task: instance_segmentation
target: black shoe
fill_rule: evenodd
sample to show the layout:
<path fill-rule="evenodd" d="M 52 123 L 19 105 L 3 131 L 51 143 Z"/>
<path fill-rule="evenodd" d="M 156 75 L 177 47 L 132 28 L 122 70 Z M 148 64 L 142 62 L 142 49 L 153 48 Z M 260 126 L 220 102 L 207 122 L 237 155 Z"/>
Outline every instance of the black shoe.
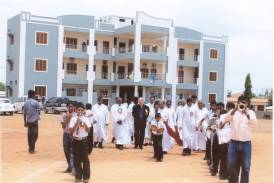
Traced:
<path fill-rule="evenodd" d="M 162 162 L 164 160 L 160 159 L 156 159 L 156 162 Z"/>
<path fill-rule="evenodd" d="M 143 147 L 141 146 L 139 146 L 139 149 L 143 149 Z"/>
<path fill-rule="evenodd" d="M 211 176 L 216 176 L 217 172 L 213 171 L 211 172 Z"/>
<path fill-rule="evenodd" d="M 72 172 L 71 168 L 67 168 L 64 172 L 63 170 L 63 173 L 71 173 Z"/>
<path fill-rule="evenodd" d="M 138 147 L 139 146 L 134 146 L 134 149 L 137 149 Z"/>
<path fill-rule="evenodd" d="M 168 154 L 167 151 L 163 151 L 163 154 Z"/>
<path fill-rule="evenodd" d="M 221 175 L 219 175 L 219 179 L 222 180 L 227 180 L 228 178 L 228 177 Z"/>
<path fill-rule="evenodd" d="M 95 149 L 98 144 L 98 142 L 94 142 L 93 148 L 94 147 Z"/>
<path fill-rule="evenodd" d="M 123 150 L 123 145 L 119 145 L 118 148 L 119 150 Z"/>
<path fill-rule="evenodd" d="M 153 158 L 156 158 L 156 155 L 153 155 Z"/>
<path fill-rule="evenodd" d="M 101 141 L 98 146 L 98 148 L 101 148 L 102 150 L 103 146 Z"/>
<path fill-rule="evenodd" d="M 115 137 L 113 137 L 111 142 L 114 143 L 115 141 Z"/>
<path fill-rule="evenodd" d="M 145 146 L 146 146 L 149 144 L 147 143 L 142 144 Z"/>

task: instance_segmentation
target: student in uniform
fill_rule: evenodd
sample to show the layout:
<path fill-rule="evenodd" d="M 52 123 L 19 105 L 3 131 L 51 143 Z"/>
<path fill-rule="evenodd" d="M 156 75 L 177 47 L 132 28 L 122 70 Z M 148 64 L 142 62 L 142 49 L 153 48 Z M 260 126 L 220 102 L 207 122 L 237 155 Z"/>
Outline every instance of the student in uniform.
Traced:
<path fill-rule="evenodd" d="M 225 114 L 221 114 L 220 117 L 219 131 L 218 133 L 219 139 L 220 165 L 219 176 L 220 180 L 224 180 L 228 178 L 227 165 L 227 160 L 228 148 L 229 142 L 231 138 L 230 136 L 231 131 L 230 129 L 231 127 L 229 121 L 224 121 L 224 119 L 227 114 L 226 112 Z M 235 106 L 232 102 L 228 102 L 226 106 L 226 111 L 229 111 L 235 108 Z"/>
<path fill-rule="evenodd" d="M 65 156 L 67 161 L 68 167 L 64 172 L 65 173 L 71 173 L 75 174 L 75 171 L 73 161 L 72 141 L 72 134 L 70 133 L 69 126 L 70 121 L 73 116 L 76 116 L 76 113 L 74 112 L 75 108 L 75 103 L 71 101 L 70 100 L 67 104 L 67 109 L 69 110 L 65 113 L 62 113 L 61 118 L 61 123 L 63 130 L 63 147 Z"/>
<path fill-rule="evenodd" d="M 76 112 L 77 110 L 77 115 L 72 117 L 69 124 L 69 129 L 70 131 L 73 135 L 73 140 L 72 142 L 73 146 L 74 164 L 76 173 L 75 176 L 75 182 L 78 183 L 83 180 L 84 183 L 88 183 L 90 178 L 90 162 L 88 157 L 89 151 L 89 145 L 88 134 L 90 131 L 90 123 L 88 119 L 84 115 L 84 106 L 82 103 L 78 103 L 77 105 Z"/>
<path fill-rule="evenodd" d="M 155 120 L 154 118 L 151 122 L 151 129 L 153 142 L 154 156 L 152 157 L 156 158 L 157 163 L 158 162 L 163 161 L 163 150 L 162 143 L 164 127 L 164 123 L 162 119 L 161 120 L 161 115 L 160 113 L 156 113 L 155 116 Z"/>
<path fill-rule="evenodd" d="M 150 114 L 147 119 L 145 131 L 145 133 L 144 146 L 151 145 L 152 145 L 151 138 L 152 137 L 151 134 L 150 126 L 151 122 L 154 118 L 155 117 L 151 115 L 151 111 L 154 109 L 155 97 L 156 96 L 151 96 L 150 98 L 150 102 L 145 105 L 149 107 Z"/>
<path fill-rule="evenodd" d="M 38 138 L 38 120 L 40 120 L 40 111 L 41 107 L 39 103 L 35 100 L 34 99 L 35 95 L 35 91 L 33 90 L 29 90 L 28 93 L 28 98 L 24 105 L 24 111 L 23 109 L 24 115 L 24 126 L 28 128 L 28 138 L 29 152 L 30 154 L 34 154 L 35 152 L 35 144 Z"/>
<path fill-rule="evenodd" d="M 93 131 L 94 133 L 93 125 L 96 124 L 97 121 L 96 118 L 95 114 L 91 111 L 92 107 L 93 106 L 89 103 L 87 103 L 86 106 L 86 110 L 85 115 L 89 120 L 91 127 L 90 126 L 90 131 L 88 136 L 89 142 L 89 153 L 90 155 L 93 149 Z"/>

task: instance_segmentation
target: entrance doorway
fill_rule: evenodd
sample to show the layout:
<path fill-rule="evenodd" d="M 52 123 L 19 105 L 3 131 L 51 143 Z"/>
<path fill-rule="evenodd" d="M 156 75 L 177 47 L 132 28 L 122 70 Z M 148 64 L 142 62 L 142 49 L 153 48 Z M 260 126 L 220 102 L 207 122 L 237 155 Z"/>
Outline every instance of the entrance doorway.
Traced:
<path fill-rule="evenodd" d="M 119 97 L 120 97 L 124 100 L 123 101 L 128 103 L 132 101 L 134 97 L 134 86 L 120 86 L 120 90 Z"/>

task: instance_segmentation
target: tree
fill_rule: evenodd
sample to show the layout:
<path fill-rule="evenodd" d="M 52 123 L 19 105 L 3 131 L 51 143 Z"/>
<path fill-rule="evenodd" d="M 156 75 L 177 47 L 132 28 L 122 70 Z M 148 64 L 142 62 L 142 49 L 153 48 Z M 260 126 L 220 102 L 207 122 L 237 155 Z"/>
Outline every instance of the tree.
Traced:
<path fill-rule="evenodd" d="M 0 83 L 0 91 L 5 91 L 5 84 L 1 82 Z"/>
<path fill-rule="evenodd" d="M 252 99 L 254 95 L 253 94 L 251 88 L 252 90 L 252 85 L 250 75 L 250 73 L 248 73 L 246 77 L 244 87 L 245 85 L 244 96 L 248 98 L 249 101 L 251 101 L 251 97 Z"/>

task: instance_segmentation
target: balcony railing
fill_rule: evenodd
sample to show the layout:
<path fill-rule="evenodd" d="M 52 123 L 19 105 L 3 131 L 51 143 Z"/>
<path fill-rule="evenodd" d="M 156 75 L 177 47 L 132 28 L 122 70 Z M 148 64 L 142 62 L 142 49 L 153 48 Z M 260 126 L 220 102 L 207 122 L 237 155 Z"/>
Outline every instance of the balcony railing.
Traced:
<path fill-rule="evenodd" d="M 132 80 L 133 78 L 133 73 L 132 72 L 130 73 L 116 73 L 115 75 L 115 79 L 128 79 Z"/>
<path fill-rule="evenodd" d="M 197 84 L 197 78 L 190 78 L 178 77 L 178 83 L 186 83 Z"/>
<path fill-rule="evenodd" d="M 87 47 L 89 46 L 82 44 L 65 44 L 66 48 L 66 49 L 71 50 L 73 50 L 78 51 L 87 52 Z"/>
<path fill-rule="evenodd" d="M 107 73 L 101 72 L 103 73 L 97 72 L 95 74 L 95 79 L 111 79 L 111 73 Z"/>
<path fill-rule="evenodd" d="M 198 61 L 198 59 L 199 55 L 191 55 L 179 54 L 178 57 L 179 60 L 185 60 L 189 59 L 192 60 L 193 58 L 194 61 Z"/>
<path fill-rule="evenodd" d="M 152 73 L 152 74 L 145 73 L 141 73 L 141 78 L 143 79 L 158 80 L 165 80 L 165 74 L 156 74 Z"/>

